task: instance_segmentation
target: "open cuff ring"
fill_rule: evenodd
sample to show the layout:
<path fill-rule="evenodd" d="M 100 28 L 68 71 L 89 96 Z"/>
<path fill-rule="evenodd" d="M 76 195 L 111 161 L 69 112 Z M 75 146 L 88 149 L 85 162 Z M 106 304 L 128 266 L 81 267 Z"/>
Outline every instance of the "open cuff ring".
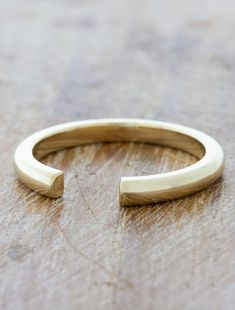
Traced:
<path fill-rule="evenodd" d="M 49 154 L 65 148 L 80 145 L 105 142 L 130 142 L 154 144 L 173 147 L 187 152 L 197 157 L 198 161 L 194 164 L 188 167 L 175 171 L 159 174 L 145 176 L 125 177 L 121 177 L 120 188 L 120 202 L 121 206 L 132 205 L 147 204 L 174 199 L 188 195 L 203 189 L 215 181 L 221 176 L 224 165 L 224 156 L 223 151 L 219 144 L 211 137 L 197 130 L 187 127 L 170 123 L 156 121 L 133 119 L 102 119 L 98 120 L 90 120 L 67 123 L 51 127 L 37 132 L 33 134 L 20 143 L 15 152 L 15 167 L 18 178 L 30 188 L 43 195 L 53 198 L 57 198 L 62 196 L 64 191 L 64 176 L 62 171 L 46 166 L 39 161 Z"/>

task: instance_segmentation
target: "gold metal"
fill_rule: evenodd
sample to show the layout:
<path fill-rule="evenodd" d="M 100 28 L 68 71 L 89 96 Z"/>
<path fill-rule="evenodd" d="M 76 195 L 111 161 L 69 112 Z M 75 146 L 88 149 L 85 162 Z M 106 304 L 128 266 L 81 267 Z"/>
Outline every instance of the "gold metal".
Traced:
<path fill-rule="evenodd" d="M 121 178 L 120 187 L 120 203 L 122 206 L 144 204 L 169 200 L 185 196 L 198 191 L 208 186 L 220 177 L 222 173 L 224 165 L 224 156 L 223 151 L 219 144 L 211 137 L 197 130 L 179 125 L 164 122 L 134 119 L 103 119 L 99 120 L 94 120 L 80 121 L 63 124 L 45 129 L 35 133 L 24 140 L 17 148 L 15 154 L 15 168 L 19 179 L 29 187 L 43 195 L 53 198 L 57 198 L 62 196 L 64 191 L 64 177 L 62 171 L 46 166 L 38 161 L 49 154 L 65 148 L 85 144 L 104 142 L 130 142 L 155 144 L 167 146 L 183 150 L 197 157 L 199 161 L 188 167 L 175 171 L 159 174 L 146 176 L 126 177 Z"/>

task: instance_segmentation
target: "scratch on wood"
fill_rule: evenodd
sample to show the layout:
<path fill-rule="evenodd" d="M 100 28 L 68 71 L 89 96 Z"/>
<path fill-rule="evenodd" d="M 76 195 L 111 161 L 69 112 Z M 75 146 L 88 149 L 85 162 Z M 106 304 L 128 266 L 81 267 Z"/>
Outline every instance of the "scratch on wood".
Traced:
<path fill-rule="evenodd" d="M 64 238 L 69 246 L 78 254 L 80 255 L 90 263 L 95 266 L 101 269 L 111 276 L 115 276 L 118 280 L 123 282 L 128 288 L 132 287 L 132 283 L 127 279 L 124 279 L 120 277 L 119 273 L 115 273 L 114 271 L 111 271 L 97 261 L 93 259 L 82 251 L 71 242 L 71 241 L 64 232 L 62 228 L 58 226 L 57 228 Z M 114 283 L 113 286 L 116 286 Z"/>
<path fill-rule="evenodd" d="M 87 208 L 95 219 L 97 220 L 97 218 L 94 211 L 87 200 L 85 195 L 84 194 L 80 184 L 79 178 L 76 171 L 74 170 L 76 169 L 73 169 L 76 181 L 77 181 L 78 187 L 82 197 L 84 201 Z"/>
<path fill-rule="evenodd" d="M 25 245 L 19 244 L 13 244 L 9 249 L 7 253 L 8 257 L 9 257 L 13 260 L 17 261 L 21 261 L 26 255 L 32 252 L 32 249 L 29 247 Z"/>

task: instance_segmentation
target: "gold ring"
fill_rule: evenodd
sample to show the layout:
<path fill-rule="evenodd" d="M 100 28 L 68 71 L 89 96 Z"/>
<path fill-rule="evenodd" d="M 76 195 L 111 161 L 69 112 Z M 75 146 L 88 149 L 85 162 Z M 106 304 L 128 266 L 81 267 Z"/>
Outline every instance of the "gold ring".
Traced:
<path fill-rule="evenodd" d="M 38 161 L 49 154 L 68 147 L 73 147 L 78 145 L 105 142 L 130 142 L 156 144 L 173 147 L 190 153 L 200 159 L 196 163 L 188 167 L 175 171 L 160 174 L 144 176 L 126 177 L 121 178 L 120 187 L 120 203 L 122 206 L 152 203 L 169 200 L 185 196 L 198 191 L 208 186 L 220 177 L 222 173 L 224 165 L 224 156 L 223 151 L 219 144 L 211 137 L 197 130 L 187 127 L 170 123 L 156 121 L 133 119 L 103 119 L 99 120 L 90 120 L 67 123 L 45 129 L 37 132 L 25 139 L 17 148 L 15 154 L 15 168 L 19 179 L 29 187 L 43 195 L 53 198 L 57 198 L 62 196 L 64 191 L 64 177 L 62 171 L 46 166 Z"/>

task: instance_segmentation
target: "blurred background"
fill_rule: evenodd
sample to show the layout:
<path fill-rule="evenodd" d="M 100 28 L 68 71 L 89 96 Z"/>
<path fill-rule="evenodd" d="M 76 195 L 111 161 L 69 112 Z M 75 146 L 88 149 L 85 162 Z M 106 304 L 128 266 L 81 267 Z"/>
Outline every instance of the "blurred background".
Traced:
<path fill-rule="evenodd" d="M 234 83 L 234 25 L 235 2 L 230 0 L 221 1 L 177 0 L 156 1 L 128 0 L 113 1 L 108 0 L 26 1 L 9 0 L 1 2 L 0 18 L 1 88 L 5 87 L 1 93 L 1 106 L 8 106 L 8 113 L 15 113 L 26 125 L 32 113 L 37 113 L 38 124 L 34 128 L 55 122 L 50 115 L 52 110 L 57 116 L 56 123 L 74 119 L 97 117 L 128 117 L 162 118 L 180 123 L 184 122 L 185 116 L 192 120 L 195 126 L 214 121 L 216 107 L 227 106 L 222 110 L 225 115 L 234 109 L 234 93 L 231 87 Z M 12 102 L 13 96 L 17 96 L 17 108 Z M 221 117 L 221 125 L 225 125 L 225 117 Z M 10 83 L 11 91 L 7 91 Z"/>

